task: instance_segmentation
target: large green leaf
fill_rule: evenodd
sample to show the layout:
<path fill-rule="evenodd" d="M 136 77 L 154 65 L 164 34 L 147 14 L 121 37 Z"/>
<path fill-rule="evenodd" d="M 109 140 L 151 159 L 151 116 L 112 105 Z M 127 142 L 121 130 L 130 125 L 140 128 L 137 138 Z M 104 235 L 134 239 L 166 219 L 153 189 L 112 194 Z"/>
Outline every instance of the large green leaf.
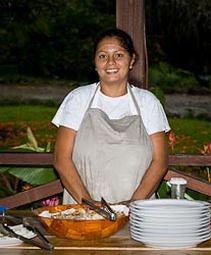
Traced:
<path fill-rule="evenodd" d="M 4 173 L 8 171 L 11 167 L 0 167 L 0 173 Z"/>
<path fill-rule="evenodd" d="M 163 181 L 159 187 L 158 192 L 157 190 L 157 194 L 158 198 L 170 198 L 170 189 L 166 181 Z"/>
<path fill-rule="evenodd" d="M 32 185 L 39 185 L 47 183 L 57 179 L 57 176 L 53 168 L 46 168 L 28 167 L 13 167 L 8 171 L 10 174 L 15 176 L 24 181 Z"/>
<path fill-rule="evenodd" d="M 13 195 L 15 192 L 11 189 L 9 189 L 9 188 L 2 185 L 0 187 L 0 198 L 7 197 L 5 196 Z"/>

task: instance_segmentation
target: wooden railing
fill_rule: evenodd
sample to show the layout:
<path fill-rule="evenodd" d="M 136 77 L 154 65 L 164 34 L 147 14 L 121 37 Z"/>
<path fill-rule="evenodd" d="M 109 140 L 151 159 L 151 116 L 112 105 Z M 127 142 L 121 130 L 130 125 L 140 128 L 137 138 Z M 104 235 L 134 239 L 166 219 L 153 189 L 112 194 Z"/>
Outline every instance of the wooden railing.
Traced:
<path fill-rule="evenodd" d="M 172 177 L 182 177 L 186 179 L 188 183 L 187 186 L 188 188 L 209 196 L 211 196 L 211 184 L 207 181 L 193 176 L 177 170 L 173 169 L 173 167 L 180 166 L 211 166 L 211 155 L 204 156 L 202 155 L 169 155 L 169 169 L 164 179 L 168 180 Z M 9 208 L 14 208 L 40 200 L 63 192 L 63 187 L 59 179 L 58 180 L 42 185 L 38 186 L 26 191 L 18 193 L 14 195 L 0 199 L 0 205 L 4 205 Z M 13 152 L 10 153 L 6 152 L 4 153 L 0 153 L 0 166 L 53 166 L 53 153 L 35 153 Z"/>

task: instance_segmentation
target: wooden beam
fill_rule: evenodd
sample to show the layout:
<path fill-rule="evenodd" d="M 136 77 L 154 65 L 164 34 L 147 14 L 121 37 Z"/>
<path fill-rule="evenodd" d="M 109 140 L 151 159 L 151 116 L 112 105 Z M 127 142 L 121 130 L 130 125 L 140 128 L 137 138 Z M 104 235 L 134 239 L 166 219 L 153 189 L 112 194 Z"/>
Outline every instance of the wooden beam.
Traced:
<path fill-rule="evenodd" d="M 0 152 L 0 166 L 2 165 L 19 166 L 52 166 L 53 164 L 53 153 L 47 153 L 27 152 Z M 171 166 L 175 165 L 188 166 L 211 166 L 211 155 L 188 155 L 182 154 L 184 155 L 169 155 L 169 165 Z"/>
<path fill-rule="evenodd" d="M 4 205 L 8 208 L 15 208 L 25 204 L 27 204 L 55 195 L 62 192 L 63 188 L 60 180 L 56 180 L 56 181 L 36 187 L 26 191 L 18 193 L 14 195 L 4 198 L 0 198 L 0 204 Z M 13 152 L 0 152 L 0 166 L 53 166 L 53 153 L 49 153 Z M 211 196 L 211 184 L 205 180 L 200 179 L 180 171 L 170 169 L 166 175 L 164 180 L 170 180 L 171 177 L 184 177 L 187 181 L 187 187 L 191 189 L 206 195 Z M 211 166 L 211 155 L 169 155 L 169 166 L 205 166 Z"/>
<path fill-rule="evenodd" d="M 0 167 L 1 165 L 20 166 L 52 166 L 53 164 L 53 153 L 47 153 L 27 152 L 1 152 L 0 155 Z"/>
<path fill-rule="evenodd" d="M 169 169 L 165 177 L 164 178 L 165 180 L 169 180 L 173 177 L 181 177 L 187 180 L 187 188 L 189 188 L 190 189 L 206 195 L 209 196 L 211 196 L 211 184 L 205 180 L 203 180 L 194 176 L 185 173 L 177 170 L 173 170 Z"/>
<path fill-rule="evenodd" d="M 8 208 L 9 209 L 14 208 L 27 204 L 29 204 L 36 201 L 47 198 L 51 196 L 56 195 L 62 192 L 63 192 L 63 187 L 59 179 L 55 181 L 51 182 L 31 189 L 23 192 L 20 192 L 14 195 L 3 198 L 0 199 L 0 205 L 2 205 Z"/>
<path fill-rule="evenodd" d="M 148 88 L 147 80 L 148 72 L 147 53 L 146 46 L 145 23 L 144 0 L 116 0 L 116 24 L 117 28 L 123 29 L 125 31 L 131 36 L 134 42 L 134 45 L 139 56 L 138 60 L 130 74 L 130 82 L 138 87 L 144 88 Z"/>
<path fill-rule="evenodd" d="M 211 155 L 187 155 L 183 154 L 185 155 L 169 155 L 169 165 L 172 166 L 180 165 L 181 166 L 211 166 Z"/>

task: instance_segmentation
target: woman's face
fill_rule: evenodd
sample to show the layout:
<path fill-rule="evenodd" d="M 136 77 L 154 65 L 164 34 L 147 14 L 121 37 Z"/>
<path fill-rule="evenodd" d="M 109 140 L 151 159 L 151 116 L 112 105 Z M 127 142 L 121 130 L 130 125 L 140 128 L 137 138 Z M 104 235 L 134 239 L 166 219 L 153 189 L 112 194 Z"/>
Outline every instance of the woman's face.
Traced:
<path fill-rule="evenodd" d="M 116 83 L 127 83 L 129 69 L 132 68 L 135 59 L 135 55 L 132 59 L 131 57 L 125 48 L 122 47 L 119 41 L 119 40 L 114 37 L 106 37 L 99 43 L 95 54 L 95 65 L 101 82 L 105 84 Z"/>

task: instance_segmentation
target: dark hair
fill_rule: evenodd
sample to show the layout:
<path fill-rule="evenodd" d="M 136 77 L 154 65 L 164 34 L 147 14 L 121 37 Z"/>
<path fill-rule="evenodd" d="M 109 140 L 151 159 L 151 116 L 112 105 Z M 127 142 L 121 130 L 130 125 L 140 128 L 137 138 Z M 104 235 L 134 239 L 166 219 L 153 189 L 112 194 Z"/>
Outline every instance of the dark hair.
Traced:
<path fill-rule="evenodd" d="M 124 31 L 120 29 L 116 28 L 113 29 L 110 29 L 105 31 L 96 38 L 94 45 L 94 54 L 96 53 L 97 49 L 97 48 L 99 44 L 104 38 L 109 37 L 115 37 L 120 43 L 123 48 L 128 52 L 132 58 L 134 53 L 136 57 L 137 56 L 133 43 L 133 42 L 129 34 L 128 34 Z"/>

